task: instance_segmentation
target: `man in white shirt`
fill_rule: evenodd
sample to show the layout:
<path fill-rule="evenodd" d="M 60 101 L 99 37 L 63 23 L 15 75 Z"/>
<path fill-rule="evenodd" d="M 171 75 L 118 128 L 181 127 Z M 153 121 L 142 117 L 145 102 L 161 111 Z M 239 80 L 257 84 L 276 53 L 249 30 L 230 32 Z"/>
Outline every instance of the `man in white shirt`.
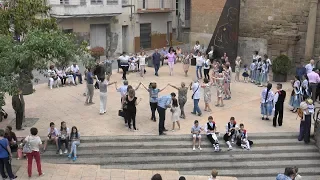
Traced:
<path fill-rule="evenodd" d="M 76 77 L 78 77 L 80 85 L 81 83 L 82 85 L 82 74 L 80 72 L 79 66 L 75 63 L 70 67 L 71 69 L 71 70 L 75 83 L 76 84 L 77 84 L 76 81 Z"/>
<path fill-rule="evenodd" d="M 122 79 L 125 80 L 127 80 L 126 75 L 127 72 L 129 67 L 129 61 L 130 57 L 127 55 L 126 54 L 124 51 L 123 53 L 119 58 L 121 67 L 123 71 Z"/>
<path fill-rule="evenodd" d="M 198 80 L 194 80 L 194 82 L 190 84 L 190 90 L 192 90 L 193 91 L 192 98 L 194 102 L 194 106 L 192 114 L 194 114 L 198 113 L 199 117 L 200 115 L 201 117 L 202 113 L 199 107 L 200 93 L 200 85 Z"/>
<path fill-rule="evenodd" d="M 314 61 L 315 60 L 311 59 L 309 65 L 308 63 L 305 67 L 306 71 L 306 74 L 308 74 L 313 71 L 314 67 Z"/>

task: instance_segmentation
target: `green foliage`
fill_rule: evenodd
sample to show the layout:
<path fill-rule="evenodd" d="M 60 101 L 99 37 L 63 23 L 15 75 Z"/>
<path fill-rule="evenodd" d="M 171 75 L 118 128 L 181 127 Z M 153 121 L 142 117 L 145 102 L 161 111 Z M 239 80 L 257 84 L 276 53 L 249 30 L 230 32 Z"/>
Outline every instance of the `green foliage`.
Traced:
<path fill-rule="evenodd" d="M 101 47 L 97 46 L 98 47 L 95 47 L 90 50 L 91 56 L 92 56 L 96 59 L 100 59 L 100 56 L 104 55 L 105 50 L 103 49 L 105 48 Z"/>
<path fill-rule="evenodd" d="M 291 68 L 291 60 L 287 57 L 289 56 L 283 55 L 278 56 L 275 60 L 274 58 L 272 65 L 272 69 L 273 73 L 287 75 Z"/>

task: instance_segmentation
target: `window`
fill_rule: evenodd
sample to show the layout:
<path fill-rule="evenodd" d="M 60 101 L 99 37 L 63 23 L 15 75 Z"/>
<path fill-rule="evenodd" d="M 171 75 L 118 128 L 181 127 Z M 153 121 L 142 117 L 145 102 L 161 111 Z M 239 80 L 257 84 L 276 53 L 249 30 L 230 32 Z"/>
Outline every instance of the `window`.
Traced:
<path fill-rule="evenodd" d="M 146 0 L 143 0 L 142 3 L 142 9 L 146 9 Z"/>
<path fill-rule="evenodd" d="M 91 0 L 91 4 L 95 5 L 102 4 L 103 4 L 103 0 Z"/>
<path fill-rule="evenodd" d="M 118 0 L 107 0 L 107 5 L 118 5 Z"/>
<path fill-rule="evenodd" d="M 69 0 L 60 0 L 60 4 L 63 4 L 68 5 L 69 4 Z"/>
<path fill-rule="evenodd" d="M 144 49 L 151 48 L 151 23 L 148 23 L 144 24 L 140 24 L 140 47 Z"/>
<path fill-rule="evenodd" d="M 62 32 L 68 34 L 73 33 L 73 29 L 63 29 Z"/>
<path fill-rule="evenodd" d="M 179 0 L 176 0 L 176 16 L 180 15 L 179 14 Z"/>

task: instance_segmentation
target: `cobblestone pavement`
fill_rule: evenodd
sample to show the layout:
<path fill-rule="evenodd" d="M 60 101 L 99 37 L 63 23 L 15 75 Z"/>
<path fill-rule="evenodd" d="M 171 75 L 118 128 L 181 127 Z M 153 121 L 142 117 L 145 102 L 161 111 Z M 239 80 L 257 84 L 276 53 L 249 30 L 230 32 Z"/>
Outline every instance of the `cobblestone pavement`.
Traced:
<path fill-rule="evenodd" d="M 137 116 L 136 120 L 139 131 L 135 132 L 131 132 L 124 126 L 124 122 L 122 118 L 118 117 L 118 111 L 120 107 L 120 95 L 116 90 L 114 85 L 110 86 L 108 90 L 107 111 L 106 115 L 99 115 L 99 91 L 95 90 L 94 100 L 94 105 L 88 106 L 84 106 L 85 98 L 83 94 L 85 91 L 85 84 L 74 86 L 61 87 L 50 90 L 46 84 L 35 85 L 36 93 L 25 97 L 27 118 L 39 118 L 38 122 L 33 126 L 38 127 L 40 136 L 45 136 L 50 122 L 54 122 L 58 127 L 61 121 L 67 122 L 68 127 L 77 126 L 83 136 L 100 136 L 107 135 L 111 136 L 120 135 L 158 135 L 158 123 L 150 120 L 151 113 L 149 106 L 148 92 L 141 87 L 136 93 L 137 98 L 142 98 L 142 102 L 137 106 Z M 288 103 L 291 90 L 290 83 L 284 83 L 284 89 L 288 91 L 285 105 L 283 126 L 274 128 L 271 121 L 262 121 L 260 118 L 260 93 L 262 89 L 250 83 L 236 82 L 232 82 L 231 86 L 232 96 L 232 100 L 224 101 L 225 105 L 223 108 L 214 106 L 216 99 L 215 95 L 216 91 L 215 87 L 212 88 L 212 100 L 211 105 L 213 112 L 203 112 L 202 117 L 196 116 L 190 113 L 193 107 L 193 103 L 191 99 L 192 92 L 188 91 L 188 101 L 185 107 L 187 118 L 180 121 L 181 125 L 181 129 L 174 132 L 169 131 L 169 134 L 189 134 L 194 120 L 199 120 L 201 125 L 205 124 L 209 115 L 214 115 L 218 131 L 222 132 L 226 131 L 224 127 L 231 116 L 235 116 L 237 123 L 244 123 L 246 128 L 249 133 L 266 132 L 294 132 L 299 130 L 299 120 L 296 119 L 296 115 L 289 111 L 289 107 Z M 184 77 L 181 64 L 175 64 L 174 76 L 169 76 L 168 69 L 166 65 L 160 68 L 160 76 L 156 77 L 152 68 L 148 68 L 145 77 L 141 77 L 136 73 L 130 73 L 128 76 L 129 83 L 135 87 L 141 82 L 148 86 L 150 81 L 157 81 L 159 89 L 165 87 L 168 83 L 179 86 L 181 82 L 190 83 L 195 76 L 195 67 L 190 67 L 189 77 Z M 14 117 L 14 112 L 11 106 L 11 97 L 6 97 L 7 104 L 4 108 L 9 114 L 8 119 L 0 123 L 0 128 L 5 127 Z M 121 78 L 121 74 L 114 72 L 110 81 L 117 81 L 119 87 L 122 83 Z M 172 124 L 170 111 L 167 109 L 166 122 L 166 128 L 171 129 Z M 167 95 L 173 92 L 177 93 L 175 89 L 168 87 L 159 95 Z M 17 131 L 17 136 L 26 136 L 29 132 L 29 128 L 25 128 L 25 131 Z M 200 101 L 200 109 L 204 109 L 203 97 Z M 273 90 L 275 90 L 275 83 L 273 83 Z"/>

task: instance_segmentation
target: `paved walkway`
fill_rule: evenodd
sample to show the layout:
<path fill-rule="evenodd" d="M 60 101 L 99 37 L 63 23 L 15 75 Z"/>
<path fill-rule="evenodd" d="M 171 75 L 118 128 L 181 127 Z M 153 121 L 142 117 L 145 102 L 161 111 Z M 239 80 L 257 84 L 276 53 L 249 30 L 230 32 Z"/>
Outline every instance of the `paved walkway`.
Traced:
<path fill-rule="evenodd" d="M 120 95 L 116 90 L 114 86 L 109 86 L 108 92 L 107 111 L 106 115 L 99 115 L 99 91 L 95 90 L 94 100 L 95 104 L 90 106 L 84 106 L 85 98 L 83 95 L 85 88 L 85 84 L 74 86 L 57 88 L 50 90 L 46 84 L 40 84 L 35 86 L 36 91 L 33 95 L 25 96 L 27 118 L 41 118 L 34 126 L 38 128 L 40 136 L 45 136 L 50 122 L 55 122 L 58 127 L 61 121 L 67 122 L 68 127 L 77 126 L 83 136 L 99 136 L 108 135 L 112 136 L 119 135 L 158 135 L 158 123 L 150 120 L 149 99 L 147 91 L 141 87 L 136 93 L 136 96 L 143 99 L 137 108 L 137 126 L 140 130 L 136 132 L 130 132 L 125 128 L 123 119 L 117 116 L 120 105 Z M 211 105 L 213 113 L 203 112 L 203 117 L 200 117 L 190 114 L 193 107 L 193 103 L 191 99 L 192 92 L 188 91 L 188 101 L 185 107 L 187 116 L 186 120 L 181 120 L 181 129 L 174 132 L 169 132 L 169 134 L 189 134 L 194 120 L 199 120 L 202 125 L 206 124 L 208 115 L 214 115 L 218 127 L 218 131 L 222 132 L 226 131 L 224 127 L 231 116 L 235 116 L 237 123 L 244 123 L 249 133 L 268 132 L 293 132 L 298 131 L 299 125 L 299 120 L 296 120 L 296 115 L 289 111 L 289 107 L 288 103 L 291 90 L 290 83 L 285 83 L 283 88 L 287 90 L 287 98 L 285 103 L 284 120 L 283 126 L 274 128 L 271 121 L 262 121 L 260 118 L 260 93 L 262 89 L 250 83 L 245 83 L 241 82 L 231 84 L 232 99 L 225 102 L 225 107 L 214 107 L 216 90 L 213 86 L 212 91 L 212 101 Z M 156 77 L 152 68 L 147 68 L 147 72 L 144 78 L 140 77 L 137 73 L 130 73 L 128 76 L 129 83 L 135 87 L 141 82 L 148 86 L 150 81 L 157 81 L 159 89 L 165 87 L 168 83 L 179 86 L 181 82 L 190 83 L 195 76 L 195 67 L 190 67 L 190 77 L 184 77 L 181 64 L 176 64 L 175 69 L 174 76 L 169 76 L 168 71 L 168 66 L 164 66 L 160 68 L 160 76 Z M 3 108 L 9 113 L 9 118 L 0 123 L 0 128 L 4 128 L 14 117 L 14 112 L 11 106 L 11 97 L 6 97 L 7 105 Z M 111 81 L 118 81 L 118 86 L 122 85 L 121 74 L 114 72 Z M 170 130 L 172 125 L 170 111 L 167 109 L 166 124 L 166 128 Z M 166 95 L 177 91 L 169 86 L 159 95 Z M 16 132 L 18 136 L 26 136 L 29 132 L 29 128 L 25 128 L 25 130 Z M 204 103 L 202 98 L 199 104 L 202 110 L 204 107 Z M 275 91 L 275 82 L 273 89 Z"/>
<path fill-rule="evenodd" d="M 41 177 L 37 176 L 36 164 L 34 162 L 33 167 L 33 172 L 32 179 L 51 180 L 150 180 L 154 174 L 158 173 L 162 176 L 163 180 L 178 180 L 180 176 L 177 171 L 157 171 L 135 170 L 108 169 L 100 169 L 100 166 L 92 165 L 77 165 L 57 164 L 53 164 L 43 163 L 42 168 L 45 175 Z M 27 164 L 25 160 L 22 165 L 16 174 L 18 176 L 18 180 L 29 180 L 27 172 Z M 209 171 L 207 176 L 185 176 L 187 180 L 208 180 L 210 172 Z M 219 180 L 237 180 L 237 178 L 227 177 L 219 177 Z"/>

